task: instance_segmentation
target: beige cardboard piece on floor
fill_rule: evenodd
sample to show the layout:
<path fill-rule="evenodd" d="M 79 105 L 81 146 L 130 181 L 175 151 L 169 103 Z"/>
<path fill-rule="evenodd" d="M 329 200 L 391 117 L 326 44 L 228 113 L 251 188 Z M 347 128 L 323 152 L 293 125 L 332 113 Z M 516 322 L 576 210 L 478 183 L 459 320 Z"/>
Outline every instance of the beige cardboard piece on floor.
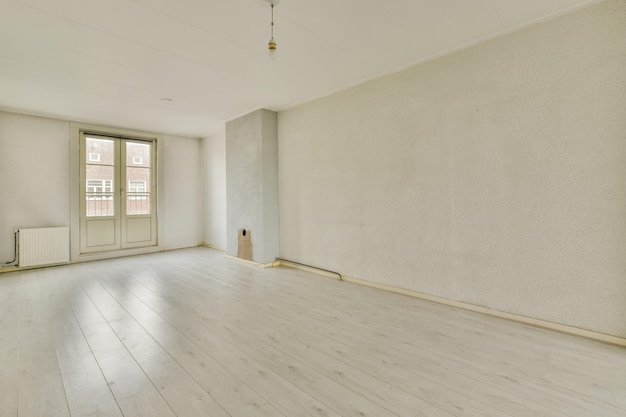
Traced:
<path fill-rule="evenodd" d="M 245 229 L 240 229 L 238 232 L 238 242 L 237 257 L 243 259 L 250 260 L 248 261 L 253 261 L 252 251 L 251 232 Z"/>

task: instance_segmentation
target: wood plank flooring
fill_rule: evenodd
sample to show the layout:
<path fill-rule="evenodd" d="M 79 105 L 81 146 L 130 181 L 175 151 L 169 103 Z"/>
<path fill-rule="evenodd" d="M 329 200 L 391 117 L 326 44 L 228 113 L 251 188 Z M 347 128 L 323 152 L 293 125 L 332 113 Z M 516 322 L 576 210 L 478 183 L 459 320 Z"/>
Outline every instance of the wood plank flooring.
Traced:
<path fill-rule="evenodd" d="M 304 416 L 353 417 L 393 416 L 461 417 L 622 417 L 626 415 L 626 349 L 322 277 L 290 268 L 263 269 L 225 257 L 223 253 L 202 247 L 179 251 L 2 274 L 0 278 L 0 417 L 61 416 L 89 417 L 130 416 L 300 417 Z"/>

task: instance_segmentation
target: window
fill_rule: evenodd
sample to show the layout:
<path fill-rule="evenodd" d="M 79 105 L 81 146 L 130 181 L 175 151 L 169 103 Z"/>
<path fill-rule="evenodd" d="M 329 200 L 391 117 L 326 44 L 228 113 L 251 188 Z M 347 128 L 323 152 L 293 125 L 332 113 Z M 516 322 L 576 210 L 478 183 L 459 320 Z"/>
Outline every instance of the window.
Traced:
<path fill-rule="evenodd" d="M 72 187 L 72 202 L 78 196 L 78 204 L 72 207 L 72 225 L 78 236 L 72 235 L 72 259 L 87 253 L 102 253 L 130 248 L 153 247 L 157 245 L 156 188 L 156 147 L 158 138 L 151 134 L 118 130 L 88 125 L 71 124 L 71 155 L 78 160 L 78 164 L 72 164 L 71 176 L 81 185 Z M 91 161 L 90 154 L 99 154 L 99 161 Z M 142 158 L 140 164 L 132 163 L 140 161 L 134 157 Z M 132 140 L 124 135 L 133 136 Z"/>
<path fill-rule="evenodd" d="M 136 181 L 130 180 L 128 186 L 128 196 L 129 200 L 147 200 L 147 190 L 145 181 Z"/>
<path fill-rule="evenodd" d="M 139 156 L 133 156 L 132 163 L 136 165 L 141 165 L 143 162 L 143 158 Z"/>
<path fill-rule="evenodd" d="M 88 179 L 86 183 L 86 187 L 87 197 L 88 200 L 111 200 L 113 197 L 113 180 Z"/>
<path fill-rule="evenodd" d="M 88 179 L 86 182 L 86 212 L 87 216 L 109 216 L 114 215 L 113 186 L 113 180 L 109 179 Z"/>
<path fill-rule="evenodd" d="M 101 154 L 97 153 L 90 152 L 89 155 L 89 162 L 100 162 L 100 155 Z"/>

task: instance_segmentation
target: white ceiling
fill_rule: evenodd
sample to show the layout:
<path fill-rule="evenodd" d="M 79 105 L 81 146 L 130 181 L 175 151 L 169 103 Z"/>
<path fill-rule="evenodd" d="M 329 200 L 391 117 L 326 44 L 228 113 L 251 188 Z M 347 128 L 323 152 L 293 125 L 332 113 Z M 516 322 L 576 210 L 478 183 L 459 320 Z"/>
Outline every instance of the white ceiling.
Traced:
<path fill-rule="evenodd" d="M 223 129 L 224 122 L 259 108 L 280 110 L 443 54 L 585 4 L 595 0 L 284 0 L 275 7 L 275 37 L 279 47 L 278 59 L 272 62 L 265 53 L 270 27 L 270 7 L 264 0 L 0 0 L 0 108 L 87 122 L 202 138 Z"/>

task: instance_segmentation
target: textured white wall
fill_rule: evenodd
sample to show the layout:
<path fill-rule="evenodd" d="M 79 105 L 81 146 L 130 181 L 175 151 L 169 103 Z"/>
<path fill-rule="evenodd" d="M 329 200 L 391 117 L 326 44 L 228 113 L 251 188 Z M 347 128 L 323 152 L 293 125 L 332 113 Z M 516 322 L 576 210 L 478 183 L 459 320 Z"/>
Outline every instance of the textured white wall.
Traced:
<path fill-rule="evenodd" d="M 13 227 L 24 227 L 69 226 L 70 222 L 69 199 L 69 123 L 45 118 L 38 118 L 11 113 L 0 112 L 0 262 L 12 261 L 14 254 Z"/>
<path fill-rule="evenodd" d="M 161 182 L 160 193 L 160 199 L 162 203 L 159 214 L 163 223 L 163 229 L 159 231 L 160 243 L 166 250 L 195 246 L 202 244 L 203 225 L 202 198 L 201 139 L 169 136 L 165 136 L 163 141 L 159 145 L 159 151 L 163 152 L 162 157 L 162 164 L 159 168 L 159 178 Z"/>
<path fill-rule="evenodd" d="M 220 134 L 203 139 L 203 161 L 204 181 L 203 186 L 204 206 L 204 227 L 203 242 L 214 247 L 226 250 L 226 178 L 225 155 L 225 131 Z"/>
<path fill-rule="evenodd" d="M 279 113 L 280 256 L 338 271 L 349 276 L 509 312 L 619 336 L 626 337 L 626 52 L 626 1 L 610 0 L 307 104 Z"/>

